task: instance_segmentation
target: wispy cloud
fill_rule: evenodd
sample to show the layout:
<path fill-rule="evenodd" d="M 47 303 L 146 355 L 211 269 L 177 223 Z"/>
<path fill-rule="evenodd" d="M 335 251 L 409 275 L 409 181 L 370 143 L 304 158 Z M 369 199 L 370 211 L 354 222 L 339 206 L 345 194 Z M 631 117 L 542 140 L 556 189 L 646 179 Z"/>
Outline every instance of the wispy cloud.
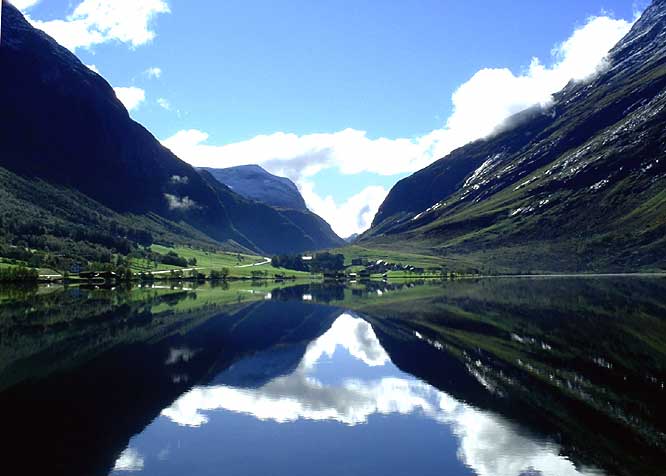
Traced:
<path fill-rule="evenodd" d="M 161 77 L 162 73 L 162 69 L 158 67 L 150 67 L 144 72 L 147 77 L 150 78 L 158 79 Z"/>
<path fill-rule="evenodd" d="M 183 176 L 173 175 L 170 180 L 171 183 L 174 184 L 178 185 L 183 184 L 188 184 L 189 182 L 189 177 L 185 176 Z"/>
<path fill-rule="evenodd" d="M 169 209 L 174 210 L 186 211 L 198 207 L 195 201 L 194 201 L 187 196 L 181 197 L 171 194 L 163 194 L 168 203 Z"/>
<path fill-rule="evenodd" d="M 138 451 L 130 447 L 129 447 L 124 450 L 116 461 L 114 467 L 114 471 L 133 472 L 137 472 L 142 470 L 144 466 L 144 459 Z"/>
<path fill-rule="evenodd" d="M 157 100 L 157 104 L 162 108 L 166 110 L 171 110 L 171 105 L 169 101 L 167 99 L 163 98 L 158 98 Z"/>

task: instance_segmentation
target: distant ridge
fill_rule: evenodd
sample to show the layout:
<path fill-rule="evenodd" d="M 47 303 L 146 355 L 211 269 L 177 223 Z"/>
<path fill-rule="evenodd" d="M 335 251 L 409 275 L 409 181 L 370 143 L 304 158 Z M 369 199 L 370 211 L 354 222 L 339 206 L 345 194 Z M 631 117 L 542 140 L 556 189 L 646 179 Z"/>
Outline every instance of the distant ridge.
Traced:
<path fill-rule="evenodd" d="M 258 165 L 245 165 L 235 167 L 219 169 L 209 168 L 201 168 L 202 173 L 208 174 L 222 184 L 246 198 L 275 208 L 280 214 L 286 217 L 298 227 L 318 245 L 315 249 L 340 247 L 346 243 L 340 238 L 326 221 L 308 209 L 303 198 L 295 184 L 289 179 L 271 174 Z"/>
<path fill-rule="evenodd" d="M 226 185 L 235 192 L 247 198 L 275 207 L 306 211 L 307 207 L 296 185 L 290 179 L 271 174 L 258 165 L 243 165 L 229 168 L 202 168 L 210 173 L 218 180 Z"/>

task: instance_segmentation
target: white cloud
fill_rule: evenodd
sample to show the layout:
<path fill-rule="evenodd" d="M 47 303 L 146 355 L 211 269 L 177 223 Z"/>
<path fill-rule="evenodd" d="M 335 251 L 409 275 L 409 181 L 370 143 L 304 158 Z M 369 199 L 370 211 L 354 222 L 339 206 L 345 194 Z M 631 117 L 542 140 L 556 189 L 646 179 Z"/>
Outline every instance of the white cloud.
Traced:
<path fill-rule="evenodd" d="M 187 196 L 181 197 L 171 194 L 163 194 L 168 203 L 169 209 L 174 210 L 179 210 L 184 211 L 192 209 L 197 207 L 196 202 L 191 199 Z"/>
<path fill-rule="evenodd" d="M 162 72 L 161 68 L 157 67 L 151 67 L 146 70 L 145 73 L 149 78 L 153 78 L 157 79 L 161 77 L 162 73 Z"/>
<path fill-rule="evenodd" d="M 114 90 L 117 97 L 123 104 L 127 109 L 128 111 L 132 111 L 139 107 L 139 106 L 145 99 L 145 92 L 143 89 L 135 87 L 113 87 Z"/>
<path fill-rule="evenodd" d="M 136 47 L 151 41 L 155 37 L 155 33 L 150 27 L 150 22 L 157 14 L 170 12 L 169 6 L 165 0 L 83 0 L 67 18 L 45 21 L 28 18 L 33 25 L 49 34 L 61 44 L 73 52 L 78 48 L 88 48 L 92 46 L 110 41 L 118 41 Z M 23 0 L 22 3 L 30 3 L 31 0 Z"/>
<path fill-rule="evenodd" d="M 42 0 L 10 0 L 10 4 L 11 3 L 17 8 L 21 10 L 26 10 L 34 6 L 40 2 Z"/>
<path fill-rule="evenodd" d="M 469 142 L 489 135 L 512 115 L 535 104 L 548 105 L 552 99 L 552 95 L 560 90 L 571 80 L 584 80 L 605 66 L 606 53 L 629 31 L 632 22 L 600 16 L 589 18 L 586 24 L 574 32 L 570 38 L 552 49 L 552 66 L 546 66 L 537 58 L 532 59 L 528 68 L 518 75 L 506 68 L 482 69 L 455 91 L 452 96 L 453 110 L 444 127 L 415 138 L 370 138 L 365 131 L 346 129 L 338 132 L 301 135 L 279 132 L 268 135 L 261 135 L 245 141 L 219 146 L 208 144 L 208 134 L 198 130 L 182 130 L 162 142 L 181 158 L 197 166 L 224 167 L 253 163 L 260 164 L 273 173 L 286 176 L 299 183 L 309 206 L 328 220 L 342 234 L 362 231 L 370 220 L 358 220 L 341 212 L 347 204 L 338 207 L 330 197 L 320 198 L 304 181 L 323 169 L 337 167 L 342 174 L 353 174 L 365 171 L 385 175 L 413 172 L 426 166 Z M 369 215 L 373 215 L 379 205 L 376 199 L 382 192 L 374 188 L 360 193 L 373 202 Z M 352 221 L 358 221 L 359 225 L 352 227 Z"/>
<path fill-rule="evenodd" d="M 339 236 L 346 238 L 353 234 L 367 229 L 371 224 L 377 210 L 388 194 L 388 190 L 380 186 L 369 186 L 342 203 L 338 203 L 332 196 L 321 197 L 314 190 L 315 185 L 310 181 L 300 181 L 298 186 L 309 208 L 315 213 L 325 219 Z"/>
<path fill-rule="evenodd" d="M 144 458 L 134 449 L 129 447 L 124 450 L 116 461 L 113 470 L 116 471 L 131 472 L 135 472 L 142 471 L 144 466 Z"/>
<path fill-rule="evenodd" d="M 171 183 L 179 185 L 180 184 L 188 184 L 189 182 L 189 177 L 185 176 L 173 175 L 170 180 Z"/>
<path fill-rule="evenodd" d="M 167 99 L 163 98 L 158 98 L 157 100 L 157 104 L 162 108 L 166 110 L 171 110 L 171 105 L 169 101 Z"/>
<path fill-rule="evenodd" d="M 432 140 L 427 136 L 417 139 L 369 139 L 366 132 L 352 129 L 346 129 L 338 132 L 300 135 L 281 132 L 257 136 L 249 140 L 223 146 L 206 145 L 208 134 L 198 130 L 182 130 L 162 142 L 183 159 L 197 166 L 225 167 L 250 163 L 261 164 L 274 173 L 280 173 L 296 180 L 313 175 L 325 168 L 337 166 L 343 174 L 352 174 L 367 171 L 385 175 L 391 175 L 407 171 L 426 163 L 423 159 L 423 152 L 427 151 Z"/>
<path fill-rule="evenodd" d="M 101 75 L 101 73 L 99 69 L 98 69 L 96 65 L 86 65 L 90 70 L 98 74 L 99 75 Z"/>

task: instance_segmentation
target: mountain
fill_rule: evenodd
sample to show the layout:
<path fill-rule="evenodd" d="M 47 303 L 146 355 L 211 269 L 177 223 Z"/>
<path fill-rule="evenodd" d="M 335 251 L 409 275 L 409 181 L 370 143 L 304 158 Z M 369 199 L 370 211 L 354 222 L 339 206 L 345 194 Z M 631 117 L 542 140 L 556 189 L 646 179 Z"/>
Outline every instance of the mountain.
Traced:
<path fill-rule="evenodd" d="M 294 251 L 306 249 L 312 250 L 338 247 L 344 245 L 344 241 L 335 233 L 327 222 L 307 208 L 304 200 L 295 184 L 289 179 L 273 175 L 257 165 L 249 165 L 222 169 L 201 168 L 202 175 L 208 174 L 230 190 L 239 194 L 247 199 L 275 209 L 278 213 L 296 226 L 300 230 L 302 235 L 311 239 L 312 243 L 309 248 L 298 248 Z M 240 213 L 233 223 L 239 223 L 247 215 Z M 265 239 L 273 239 L 273 236 L 264 236 Z M 261 245 L 258 237 L 253 240 Z"/>
<path fill-rule="evenodd" d="M 13 186 L 4 187 L 0 216 L 13 229 L 0 232 L 1 245 L 28 246 L 82 256 L 77 250 L 88 247 L 99 248 L 101 254 L 127 253 L 127 248 L 142 242 L 134 237 L 140 232 L 150 233 L 142 241 L 180 242 L 254 251 L 258 253 L 300 252 L 329 246 L 329 241 L 319 242 L 316 233 L 309 236 L 291 219 L 272 208 L 251 202 L 226 187 L 220 187 L 169 151 L 144 127 L 132 120 L 110 85 L 47 35 L 31 26 L 16 8 L 3 0 L 0 57 L 1 70 L 12 73 L 0 75 L 0 179 Z M 24 204 L 31 210 L 22 214 Z"/>
<path fill-rule="evenodd" d="M 652 3 L 625 38 L 610 52 L 606 67 L 588 81 L 569 83 L 546 108 L 534 107 L 511 118 L 503 130 L 490 137 L 465 146 L 396 184 L 380 208 L 369 231 L 361 239 L 379 246 L 419 246 L 433 253 L 482 265 L 487 270 L 526 271 L 617 271 L 666 269 L 666 90 L 666 0 L 659 0 Z"/>
<path fill-rule="evenodd" d="M 353 243 L 358 239 L 360 235 L 358 233 L 354 233 L 343 240 L 348 243 Z"/>
<path fill-rule="evenodd" d="M 258 165 L 245 165 L 241 166 L 218 169 L 214 168 L 201 168 L 207 171 L 220 182 L 226 185 L 235 192 L 245 197 L 274 207 L 291 209 L 303 211 L 307 210 L 306 204 L 297 187 L 289 178 L 274 176 Z"/>
<path fill-rule="evenodd" d="M 311 251 L 338 246 L 343 242 L 325 221 L 308 210 L 303 211 L 299 210 L 277 209 L 262 203 L 245 198 L 235 193 L 205 170 L 201 170 L 200 174 L 209 187 L 217 193 L 219 201 L 224 205 L 236 229 L 252 240 L 256 247 L 268 253 L 276 254 L 289 253 L 299 253 L 303 251 Z"/>

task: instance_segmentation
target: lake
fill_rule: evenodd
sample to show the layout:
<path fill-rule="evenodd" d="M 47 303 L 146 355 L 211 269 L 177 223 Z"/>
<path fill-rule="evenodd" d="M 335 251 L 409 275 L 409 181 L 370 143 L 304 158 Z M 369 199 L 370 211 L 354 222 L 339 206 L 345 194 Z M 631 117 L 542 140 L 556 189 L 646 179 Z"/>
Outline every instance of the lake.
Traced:
<path fill-rule="evenodd" d="M 104 289 L 72 287 L 7 288 L 0 290 L 0 396 L 4 468 L 11 474 L 121 475 L 469 475 L 484 476 L 663 475 L 666 452 L 666 277 L 569 278 L 495 278 L 428 283 L 328 285 L 239 282 L 221 286 L 193 285 Z"/>

